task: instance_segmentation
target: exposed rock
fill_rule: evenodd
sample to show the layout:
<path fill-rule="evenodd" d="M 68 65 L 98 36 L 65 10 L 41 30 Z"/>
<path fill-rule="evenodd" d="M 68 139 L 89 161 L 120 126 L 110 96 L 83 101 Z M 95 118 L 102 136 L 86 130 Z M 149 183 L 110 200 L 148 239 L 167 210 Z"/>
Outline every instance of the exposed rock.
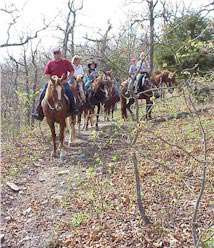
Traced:
<path fill-rule="evenodd" d="M 29 214 L 32 210 L 32 208 L 31 207 L 27 208 L 27 209 L 23 211 L 24 216 L 25 215 Z"/>
<path fill-rule="evenodd" d="M 60 171 L 56 174 L 60 175 L 69 174 L 69 170 L 63 170 L 61 171 Z"/>
<path fill-rule="evenodd" d="M 11 182 L 8 182 L 6 183 L 9 188 L 16 192 L 19 192 L 20 188 L 15 184 Z"/>

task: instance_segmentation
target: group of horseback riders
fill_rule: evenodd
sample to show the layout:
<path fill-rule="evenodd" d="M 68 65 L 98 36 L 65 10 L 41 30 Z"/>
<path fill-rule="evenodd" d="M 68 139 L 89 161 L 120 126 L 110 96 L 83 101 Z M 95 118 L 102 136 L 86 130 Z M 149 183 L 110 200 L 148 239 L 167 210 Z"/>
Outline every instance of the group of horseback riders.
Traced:
<path fill-rule="evenodd" d="M 97 64 L 93 61 L 87 65 L 88 69 L 86 75 L 82 65 L 80 56 L 76 55 L 72 58 L 72 61 L 63 58 L 63 55 L 59 47 L 52 50 L 54 59 L 48 62 L 45 67 L 44 73 L 48 80 L 50 80 L 52 76 L 62 77 L 64 75 L 63 83 L 64 89 L 65 94 L 69 100 L 70 104 L 70 114 L 78 114 L 78 110 L 73 94 L 71 90 L 71 85 L 73 84 L 77 77 L 82 77 L 84 84 L 84 88 L 86 92 L 90 91 L 93 81 L 98 77 Z M 134 87 L 135 94 L 140 89 L 140 85 L 142 85 L 146 77 L 149 77 L 147 65 L 142 62 L 144 54 L 143 51 L 140 56 L 141 61 L 137 62 L 137 60 L 133 58 L 129 69 L 129 78 L 130 76 L 127 92 L 128 94 L 131 90 L 131 87 Z M 39 98 L 39 102 L 36 108 L 36 112 L 32 114 L 33 118 L 39 120 L 43 120 L 44 116 L 41 104 L 44 98 L 48 83 L 42 90 Z M 115 91 L 119 97 L 120 91 L 119 82 L 115 79 Z M 106 79 L 111 78 L 111 70 L 104 71 Z M 134 84 L 130 82 L 133 80 Z"/>

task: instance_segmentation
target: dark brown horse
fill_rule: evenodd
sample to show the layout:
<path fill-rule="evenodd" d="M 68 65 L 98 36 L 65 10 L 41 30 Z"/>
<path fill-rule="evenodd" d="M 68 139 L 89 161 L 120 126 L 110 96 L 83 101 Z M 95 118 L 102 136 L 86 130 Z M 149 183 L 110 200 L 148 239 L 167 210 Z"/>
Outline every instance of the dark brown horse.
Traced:
<path fill-rule="evenodd" d="M 136 98 L 136 100 L 141 99 L 145 99 L 146 101 L 146 119 L 150 119 L 153 105 L 153 101 L 150 99 L 154 96 L 156 98 L 160 97 L 159 96 L 156 85 L 152 84 L 150 80 L 148 79 L 147 78 L 142 86 L 141 85 L 140 92 L 134 97 L 126 97 L 126 93 L 128 88 L 128 80 L 124 81 L 121 85 L 121 111 L 122 117 L 125 121 L 128 117 L 127 113 L 127 109 L 129 111 L 131 115 L 133 120 L 134 120 L 134 115 L 132 109 L 131 111 L 131 107 L 135 101 Z"/>
<path fill-rule="evenodd" d="M 56 144 L 56 140 L 55 123 L 59 123 L 60 127 L 60 132 L 59 136 L 60 138 L 60 142 L 59 149 L 60 147 L 60 152 L 63 152 L 64 146 L 64 135 L 66 124 L 66 117 L 68 116 L 69 108 L 69 104 L 66 98 L 65 97 L 63 87 L 64 76 L 63 75 L 60 79 L 56 76 L 52 76 L 48 84 L 48 85 L 45 96 L 42 102 L 42 108 L 48 124 L 51 130 L 52 136 L 53 145 L 53 149 L 52 156 L 56 157 L 56 153 L 57 149 Z"/>
<path fill-rule="evenodd" d="M 71 90 L 75 99 L 79 110 L 79 114 L 77 115 L 73 115 L 73 114 L 68 118 L 66 120 L 67 126 L 69 130 L 69 140 L 68 142 L 70 146 L 72 144 L 70 143 L 75 143 L 76 139 L 76 131 L 75 126 L 78 122 L 78 131 L 80 134 L 81 117 L 81 113 L 86 102 L 86 97 L 84 91 L 83 82 L 83 78 L 84 77 L 78 76 L 71 86 Z"/>
<path fill-rule="evenodd" d="M 115 109 L 116 103 L 120 101 L 120 97 L 116 89 L 117 85 L 116 87 L 115 82 L 116 82 L 112 75 L 112 74 L 111 70 L 109 73 L 104 75 L 103 78 L 105 80 L 106 80 L 108 92 L 108 97 L 105 102 L 104 105 L 104 119 L 108 121 L 109 121 L 109 117 L 111 113 L 112 116 L 112 120 L 113 118 L 113 114 Z"/>
<path fill-rule="evenodd" d="M 104 79 L 100 76 L 94 80 L 90 91 L 86 92 L 86 103 L 83 108 L 84 108 L 83 113 L 84 111 L 84 127 L 86 130 L 88 129 L 89 121 L 93 124 L 93 120 L 92 119 L 95 112 L 95 107 L 97 107 L 96 118 L 96 130 L 99 130 L 99 117 L 101 105 L 102 103 L 103 105 L 108 97 L 109 91 L 108 86 L 109 88 L 109 85 L 106 80 L 102 80 Z"/>
<path fill-rule="evenodd" d="M 153 73 L 150 79 L 153 84 L 157 86 L 156 87 L 160 89 L 161 97 L 164 97 L 164 86 L 168 88 L 169 93 L 171 93 L 172 94 L 174 90 L 174 85 L 176 84 L 175 71 L 174 73 L 167 70 L 162 70 L 164 71 L 157 71 Z"/>

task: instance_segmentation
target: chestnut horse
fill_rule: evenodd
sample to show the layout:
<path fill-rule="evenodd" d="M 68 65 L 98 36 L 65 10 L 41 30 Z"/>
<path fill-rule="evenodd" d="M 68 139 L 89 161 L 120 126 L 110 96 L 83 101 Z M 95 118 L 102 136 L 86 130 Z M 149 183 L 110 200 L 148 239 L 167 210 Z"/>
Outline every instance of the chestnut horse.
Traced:
<path fill-rule="evenodd" d="M 141 99 L 145 99 L 146 101 L 146 119 L 151 119 L 151 114 L 153 105 L 153 101 L 150 99 L 154 96 L 156 98 L 160 97 L 159 96 L 156 85 L 152 84 L 152 83 L 149 79 L 145 79 L 145 80 L 144 84 L 140 86 L 140 91 L 136 96 L 135 94 L 136 100 Z M 134 97 L 126 97 L 126 93 L 128 88 L 128 80 L 127 80 L 123 82 L 122 81 L 121 88 L 121 98 L 120 96 L 121 102 L 121 111 L 122 117 L 125 121 L 128 117 L 127 114 L 127 110 L 129 111 L 131 115 L 133 120 L 134 120 L 134 115 L 131 109 L 131 107 L 135 101 Z M 127 102 L 128 100 L 128 104 Z"/>
<path fill-rule="evenodd" d="M 56 140 L 55 123 L 59 123 L 60 127 L 60 135 L 59 133 L 60 140 L 60 144 L 59 146 L 60 150 L 60 154 L 63 150 L 64 148 L 64 136 L 66 125 L 66 117 L 68 116 L 69 108 L 69 104 L 66 98 L 65 99 L 64 91 L 63 87 L 64 75 L 60 78 L 56 76 L 52 76 L 49 81 L 45 96 L 42 102 L 42 108 L 48 124 L 51 130 L 52 136 L 53 145 L 53 149 L 52 156 L 56 158 L 56 153 L 57 149 L 56 144 Z"/>
<path fill-rule="evenodd" d="M 162 70 L 164 71 L 157 71 L 153 73 L 150 79 L 153 84 L 157 86 L 156 87 L 160 89 L 162 99 L 164 96 L 164 84 L 168 89 L 169 93 L 171 93 L 172 94 L 174 90 L 174 86 L 176 82 L 175 75 L 175 71 L 174 73 L 167 70 Z"/>
<path fill-rule="evenodd" d="M 66 119 L 66 123 L 69 130 L 69 138 L 68 143 L 70 146 L 72 142 L 75 143 L 76 139 L 76 131 L 75 126 L 78 122 L 78 133 L 80 134 L 81 117 L 81 113 L 82 109 L 86 102 L 86 97 L 84 91 L 83 81 L 83 77 L 81 76 L 77 76 L 76 80 L 71 84 L 71 90 L 76 101 L 77 106 L 79 110 L 79 114 L 77 115 L 73 115 L 73 114 Z"/>

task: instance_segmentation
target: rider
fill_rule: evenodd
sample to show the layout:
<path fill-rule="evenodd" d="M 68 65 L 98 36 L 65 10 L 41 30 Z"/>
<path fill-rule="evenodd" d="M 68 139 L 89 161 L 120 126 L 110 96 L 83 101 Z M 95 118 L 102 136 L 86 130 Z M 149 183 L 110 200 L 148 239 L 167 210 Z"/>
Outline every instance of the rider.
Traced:
<path fill-rule="evenodd" d="M 98 75 L 97 70 L 97 62 L 96 64 L 93 60 L 92 62 L 88 64 L 88 72 L 85 78 L 84 85 L 86 90 L 88 91 L 91 87 L 91 85 L 94 79 L 97 78 Z"/>
<path fill-rule="evenodd" d="M 45 67 L 45 71 L 44 72 L 48 80 L 53 76 L 55 75 L 59 77 L 60 77 L 64 74 L 65 75 L 67 75 L 67 79 L 63 80 L 65 94 L 68 98 L 70 102 L 70 109 L 71 113 L 77 114 L 78 112 L 73 95 L 70 88 L 69 84 L 67 83 L 69 79 L 70 79 L 74 72 L 72 65 L 68 60 L 63 58 L 60 48 L 56 48 L 54 49 L 53 50 L 53 55 L 54 59 L 49 61 L 46 65 Z M 42 121 L 44 117 L 44 114 L 42 108 L 41 103 L 45 95 L 45 94 L 48 84 L 46 84 L 44 88 L 43 88 L 39 98 L 39 102 L 35 113 L 32 114 L 33 118 Z"/>
<path fill-rule="evenodd" d="M 137 83 L 136 81 L 135 93 L 138 93 L 139 92 L 141 87 L 143 87 L 146 78 L 148 79 L 150 77 L 148 71 L 148 67 L 145 61 L 145 56 L 146 58 L 144 51 L 142 51 L 140 55 L 140 59 L 137 64 L 138 72 L 139 72 L 136 79 Z"/>
<path fill-rule="evenodd" d="M 138 69 L 137 64 L 137 62 L 135 58 L 132 58 L 131 60 L 131 64 L 129 70 L 129 74 L 130 78 L 134 78 L 136 75 Z"/>
<path fill-rule="evenodd" d="M 82 77 L 84 76 L 84 72 L 83 67 L 81 64 L 81 60 L 80 56 L 76 55 L 72 58 L 72 65 L 74 69 L 74 74 L 73 74 L 68 82 L 70 84 L 72 84 L 75 80 L 77 76 L 81 76 Z"/>
<path fill-rule="evenodd" d="M 129 68 L 129 77 L 130 77 L 128 81 L 128 93 L 130 93 L 131 89 L 134 85 L 134 83 L 136 79 L 136 75 L 138 70 L 137 63 L 136 59 L 134 58 L 131 59 L 131 64 Z"/>

